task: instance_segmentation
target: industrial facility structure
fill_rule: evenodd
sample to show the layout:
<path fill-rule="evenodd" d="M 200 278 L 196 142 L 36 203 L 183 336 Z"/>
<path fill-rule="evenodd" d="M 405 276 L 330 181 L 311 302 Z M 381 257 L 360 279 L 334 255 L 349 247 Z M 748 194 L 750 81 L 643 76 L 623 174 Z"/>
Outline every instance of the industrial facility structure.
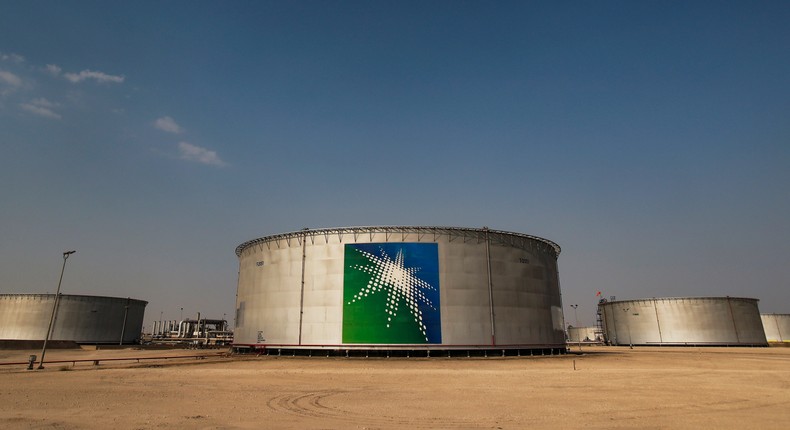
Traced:
<path fill-rule="evenodd" d="M 769 343 L 783 343 L 790 342 L 790 314 L 760 314 L 766 338 Z"/>
<path fill-rule="evenodd" d="M 233 332 L 228 330 L 228 324 L 226 320 L 222 319 L 212 319 L 202 318 L 198 312 L 197 319 L 184 319 L 180 321 L 173 320 L 159 321 L 154 321 L 150 337 L 146 336 L 146 342 L 158 344 L 185 345 L 196 347 L 209 347 L 231 345 L 233 338 Z"/>
<path fill-rule="evenodd" d="M 567 338 L 569 342 L 577 343 L 582 342 L 600 342 L 603 340 L 601 336 L 596 327 L 580 327 L 568 326 L 567 331 Z"/>
<path fill-rule="evenodd" d="M 300 231 L 259 238 L 243 243 L 236 248 L 239 264 L 234 347 L 244 348 L 321 352 L 376 351 L 425 353 L 441 349 L 445 353 L 495 350 L 514 354 L 529 350 L 552 354 L 566 351 L 565 336 L 557 263 L 560 247 L 549 240 L 518 233 L 481 229 L 446 227 L 352 227 Z"/>
<path fill-rule="evenodd" d="M 603 330 L 608 343 L 614 345 L 634 345 L 767 346 L 766 338 L 759 312 L 757 299 L 728 297 L 704 297 L 700 298 L 658 298 L 601 302 L 599 306 L 603 317 Z"/>
<path fill-rule="evenodd" d="M 60 340 L 86 344 L 135 343 L 140 338 L 143 324 L 146 301 L 127 298 L 79 295 L 66 295 L 60 294 L 50 340 Z M 0 294 L 0 340 L 44 340 L 56 300 L 56 294 Z"/>

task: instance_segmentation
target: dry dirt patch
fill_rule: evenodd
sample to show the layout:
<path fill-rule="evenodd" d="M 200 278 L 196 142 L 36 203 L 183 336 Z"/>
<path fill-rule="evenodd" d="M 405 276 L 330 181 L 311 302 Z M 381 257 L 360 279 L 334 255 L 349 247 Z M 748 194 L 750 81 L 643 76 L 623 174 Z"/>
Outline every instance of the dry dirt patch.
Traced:
<path fill-rule="evenodd" d="M 601 347 L 584 349 L 582 356 L 469 359 L 374 359 L 253 357 L 82 366 L 64 372 L 51 365 L 45 371 L 0 370 L 0 428 L 204 428 L 295 428 L 486 428 L 490 429 L 545 428 L 785 428 L 790 420 L 790 348 L 637 348 Z M 110 351 L 110 355 L 118 357 L 124 352 Z M 92 351 L 92 357 L 102 356 L 101 351 Z"/>

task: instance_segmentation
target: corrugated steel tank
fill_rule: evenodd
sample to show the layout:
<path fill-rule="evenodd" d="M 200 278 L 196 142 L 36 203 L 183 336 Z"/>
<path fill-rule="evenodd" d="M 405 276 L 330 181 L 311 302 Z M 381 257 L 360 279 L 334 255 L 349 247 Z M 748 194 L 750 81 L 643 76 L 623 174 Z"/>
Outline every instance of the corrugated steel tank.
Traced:
<path fill-rule="evenodd" d="M 599 337 L 596 333 L 596 327 L 577 327 L 569 326 L 567 330 L 568 338 L 568 342 L 591 342 L 600 341 Z"/>
<path fill-rule="evenodd" d="M 119 343 L 123 331 L 123 343 L 132 343 L 139 339 L 142 329 L 146 301 L 124 298 L 78 295 L 67 295 L 61 294 L 57 312 L 50 339 L 92 344 Z M 0 340 L 44 340 L 55 302 L 55 294 L 0 294 Z"/>
<path fill-rule="evenodd" d="M 236 305 L 235 346 L 240 347 L 273 347 L 303 349 L 341 348 L 348 349 L 466 349 L 485 348 L 498 349 L 565 348 L 564 325 L 557 266 L 560 247 L 549 240 L 523 234 L 483 229 L 439 227 L 352 227 L 348 228 L 307 230 L 259 238 L 239 245 L 236 250 L 240 263 Z"/>
<path fill-rule="evenodd" d="M 768 342 L 790 342 L 790 314 L 760 314 L 766 338 Z"/>
<path fill-rule="evenodd" d="M 739 346 L 766 346 L 767 342 L 760 317 L 757 299 L 729 297 L 703 297 L 701 298 L 657 298 L 606 302 L 600 304 L 606 340 L 613 345 L 703 345 Z"/>

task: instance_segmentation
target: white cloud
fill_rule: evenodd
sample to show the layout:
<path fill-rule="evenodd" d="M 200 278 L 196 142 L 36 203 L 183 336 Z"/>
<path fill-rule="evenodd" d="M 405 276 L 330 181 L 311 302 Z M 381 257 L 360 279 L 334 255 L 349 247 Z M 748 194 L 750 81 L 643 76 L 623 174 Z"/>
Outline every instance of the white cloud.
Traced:
<path fill-rule="evenodd" d="M 19 106 L 24 110 L 37 115 L 48 118 L 55 119 L 60 119 L 62 118 L 60 114 L 56 113 L 53 109 L 59 105 L 48 100 L 44 98 L 41 98 L 32 100 L 28 103 L 23 103 Z"/>
<path fill-rule="evenodd" d="M 0 81 L 10 86 L 14 87 L 18 87 L 22 85 L 22 79 L 16 75 L 8 71 L 0 70 Z"/>
<path fill-rule="evenodd" d="M 215 151 L 211 151 L 201 147 L 185 142 L 180 142 L 178 146 L 180 154 L 180 158 L 184 160 L 196 162 L 203 164 L 221 167 L 227 165 L 224 161 L 220 159 Z"/>
<path fill-rule="evenodd" d="M 0 53 L 0 60 L 6 61 L 10 61 L 16 63 L 21 63 L 25 61 L 25 58 L 22 56 L 14 53 L 8 54 Z"/>
<path fill-rule="evenodd" d="M 166 117 L 159 118 L 154 122 L 154 126 L 158 129 L 167 132 L 171 133 L 178 134 L 183 132 L 183 128 L 178 125 L 170 116 L 164 116 Z"/>
<path fill-rule="evenodd" d="M 57 103 L 52 102 L 44 98 L 39 98 L 31 101 L 31 103 L 35 104 L 36 105 L 49 108 L 53 108 L 59 106 L 59 104 Z"/>
<path fill-rule="evenodd" d="M 47 64 L 46 66 L 46 70 L 51 74 L 54 76 L 58 76 L 61 72 L 62 70 L 59 66 L 52 64 Z"/>
<path fill-rule="evenodd" d="M 73 83 L 77 83 L 89 79 L 93 79 L 100 83 L 120 83 L 124 82 L 125 76 L 111 75 L 98 71 L 92 71 L 87 69 L 77 73 L 65 73 L 64 77 Z"/>
<path fill-rule="evenodd" d="M 23 80 L 18 76 L 10 72 L 0 69 L 0 97 L 3 97 L 21 88 L 23 84 Z"/>

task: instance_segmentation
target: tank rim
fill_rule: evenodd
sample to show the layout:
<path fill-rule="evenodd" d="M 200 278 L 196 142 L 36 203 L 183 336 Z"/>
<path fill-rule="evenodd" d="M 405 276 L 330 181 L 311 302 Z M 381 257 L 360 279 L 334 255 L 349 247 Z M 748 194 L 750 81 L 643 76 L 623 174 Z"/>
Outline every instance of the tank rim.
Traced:
<path fill-rule="evenodd" d="M 100 299 L 118 301 L 124 301 L 128 300 L 134 302 L 138 302 L 147 305 L 148 301 L 126 297 L 103 296 L 93 295 L 71 294 L 64 294 L 60 294 L 61 299 L 76 298 Z M 0 299 L 7 298 L 22 298 L 29 297 L 52 298 L 56 297 L 54 293 L 0 293 Z"/>
<path fill-rule="evenodd" d="M 311 229 L 307 228 L 297 231 L 260 237 L 255 239 L 244 242 L 237 246 L 235 250 L 237 257 L 240 257 L 242 252 L 247 248 L 257 244 L 269 242 L 274 240 L 291 239 L 308 235 L 313 236 L 324 234 L 372 233 L 387 232 L 404 233 L 437 232 L 448 234 L 465 232 L 486 233 L 511 236 L 538 241 L 550 247 L 555 252 L 555 256 L 559 256 L 561 252 L 561 247 L 556 243 L 552 241 L 541 237 L 520 233 L 501 230 L 490 229 L 487 227 L 477 228 L 455 227 L 431 226 L 355 226 L 357 227 L 327 228 Z"/>
<path fill-rule="evenodd" d="M 755 298 L 735 296 L 691 296 L 687 297 L 660 297 L 646 298 L 630 299 L 607 301 L 603 303 L 599 303 L 599 305 L 604 306 L 612 304 L 645 301 L 656 301 L 667 300 L 671 301 L 688 300 L 742 300 L 759 302 L 759 299 Z"/>

